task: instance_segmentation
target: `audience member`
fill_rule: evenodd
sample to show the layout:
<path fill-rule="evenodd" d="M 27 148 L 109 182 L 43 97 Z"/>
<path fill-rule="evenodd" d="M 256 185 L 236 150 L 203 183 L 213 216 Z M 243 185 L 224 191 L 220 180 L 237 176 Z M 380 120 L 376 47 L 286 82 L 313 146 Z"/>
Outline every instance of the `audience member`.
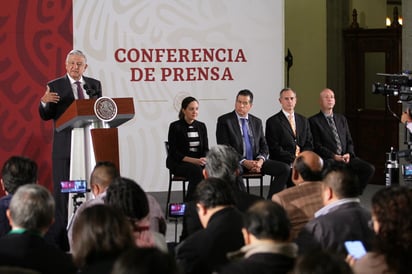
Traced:
<path fill-rule="evenodd" d="M 262 120 L 249 113 L 253 103 L 253 93 L 249 90 L 245 89 L 238 92 L 235 103 L 235 110 L 229 113 L 223 115 L 218 118 L 216 132 L 216 139 L 218 144 L 227 145 L 231 146 L 243 157 L 239 162 L 242 168 L 241 173 L 245 172 L 251 172 L 271 175 L 273 180 L 270 184 L 270 188 L 268 194 L 268 200 L 275 193 L 283 190 L 289 177 L 290 170 L 289 166 L 281 162 L 268 159 L 269 151 L 263 131 Z M 241 187 L 244 189 L 243 181 Z"/>
<path fill-rule="evenodd" d="M 349 265 L 345 262 L 344 258 L 333 253 L 324 251 L 317 251 L 302 255 L 298 257 L 294 268 L 291 274 L 353 274 L 352 270 Z"/>
<path fill-rule="evenodd" d="M 297 236 L 299 232 L 308 221 L 314 218 L 314 214 L 323 206 L 322 193 L 321 173 L 323 168 L 323 160 L 315 153 L 311 151 L 303 151 L 298 155 L 293 164 L 292 171 L 292 181 L 297 187 L 288 188 L 272 196 L 272 201 L 279 203 L 286 211 L 291 224 L 291 239 L 294 240 Z"/>
<path fill-rule="evenodd" d="M 241 231 L 242 225 L 242 214 L 234 206 L 234 200 L 231 186 L 220 178 L 208 178 L 201 182 L 196 189 L 196 200 L 198 212 L 201 223 L 204 228 L 191 235 L 176 247 L 176 257 L 178 265 L 182 268 L 183 273 L 191 273 L 196 274 L 211 273 L 218 270 L 223 265 L 228 262 L 226 255 L 229 252 L 239 249 L 244 243 Z"/>
<path fill-rule="evenodd" d="M 47 83 L 46 90 L 40 101 L 38 110 L 40 117 L 44 120 L 53 120 L 53 136 L 52 159 L 53 165 L 52 169 L 54 186 L 53 189 L 56 202 L 56 209 L 62 217 L 64 221 L 63 226 L 66 227 L 68 220 L 68 193 L 61 193 L 61 182 L 69 180 L 70 170 L 71 139 L 72 129 L 69 127 L 57 132 L 56 122 L 72 103 L 75 99 L 82 99 L 97 98 L 102 96 L 102 90 L 100 81 L 83 75 L 87 68 L 87 59 L 84 53 L 79 50 L 75 49 L 68 52 L 65 62 L 66 74 Z"/>
<path fill-rule="evenodd" d="M 6 195 L 0 198 L 0 236 L 2 236 L 9 232 L 11 229 L 6 213 L 13 195 L 17 190 L 21 186 L 27 184 L 33 183 L 37 183 L 37 174 L 38 168 L 36 162 L 28 158 L 23 157 L 19 156 L 12 156 L 5 162 L 2 168 L 1 178 L 0 182 L 3 190 L 4 190 Z"/>
<path fill-rule="evenodd" d="M 134 246 L 134 240 L 132 234 L 130 223 L 122 213 L 114 208 L 103 204 L 96 204 L 83 210 L 73 224 L 73 232 L 72 236 L 73 240 L 72 251 L 74 261 L 82 274 L 100 274 L 111 273 L 113 265 L 118 256 L 124 251 Z"/>
<path fill-rule="evenodd" d="M 348 164 L 355 172 L 359 176 L 361 194 L 366 186 L 373 176 L 375 172 L 375 167 L 369 163 L 355 156 L 354 145 L 346 118 L 343 115 L 332 112 L 335 105 L 335 99 L 334 92 L 330 89 L 324 89 L 320 94 L 320 107 L 321 109 L 319 113 L 309 118 L 310 127 L 312 132 L 314 143 L 314 151 L 322 157 L 326 161 L 334 160 Z"/>
<path fill-rule="evenodd" d="M 349 259 L 355 273 L 369 274 L 378 274 L 391 273 L 404 274 L 411 273 L 412 267 L 412 220 L 411 216 L 412 204 L 412 191 L 404 186 L 391 186 L 393 187 L 380 189 L 372 198 L 372 225 L 377 237 L 373 240 L 371 252 L 357 260 L 351 257 Z"/>
<path fill-rule="evenodd" d="M 20 156 L 12 156 L 3 164 L 1 183 L 2 187 L 6 194 L 6 196 L 0 198 L 0 236 L 2 236 L 9 232 L 11 229 L 6 213 L 13 195 L 20 186 L 26 184 L 37 183 L 37 179 L 38 167 L 36 162 L 28 158 Z M 48 242 L 58 247 L 64 251 L 69 251 L 69 245 L 63 218 L 60 213 L 55 211 L 54 221 L 43 238 Z"/>
<path fill-rule="evenodd" d="M 105 203 L 115 208 L 123 213 L 128 218 L 132 225 L 134 238 L 135 238 L 135 244 L 140 247 L 156 247 L 163 251 L 167 252 L 167 246 L 165 238 L 161 233 L 150 230 L 150 220 L 148 199 L 143 189 L 133 180 L 121 177 L 117 177 L 110 185 L 107 190 L 107 193 L 105 199 Z"/>
<path fill-rule="evenodd" d="M 261 197 L 239 190 L 236 180 L 239 173 L 239 164 L 240 157 L 233 147 L 222 145 L 216 145 L 209 150 L 206 156 L 206 164 L 203 173 L 205 178 L 213 177 L 222 179 L 224 181 L 232 187 L 235 202 L 235 206 L 242 212 L 244 212 L 253 204 L 257 201 L 262 199 Z M 196 208 L 196 202 L 187 202 L 183 222 L 183 226 L 181 240 L 184 240 L 189 235 L 203 228 L 202 227 Z"/>
<path fill-rule="evenodd" d="M 337 162 L 334 162 L 326 167 L 323 182 L 323 195 L 324 206 L 315 213 L 315 218 L 308 222 L 299 234 L 296 240 L 300 253 L 312 252 L 312 250 L 321 249 L 342 254 L 347 254 L 343 243 L 346 241 L 360 240 L 368 246 L 373 236 L 372 232 L 368 226 L 370 215 L 369 211 L 361 206 L 359 196 L 359 191 L 358 178 L 346 164 Z"/>
<path fill-rule="evenodd" d="M 266 138 L 269 150 L 270 159 L 280 161 L 285 163 L 291 167 L 294 160 L 300 152 L 308 150 L 313 150 L 313 142 L 308 120 L 303 116 L 294 111 L 297 100 L 296 92 L 289 88 L 285 88 L 280 91 L 279 100 L 282 109 L 276 114 L 269 118 L 266 122 Z M 288 182 L 288 186 L 294 186 L 290 180 Z"/>
<path fill-rule="evenodd" d="M 293 268 L 295 259 L 297 255 L 297 248 L 296 244 L 290 242 L 290 224 L 285 211 L 280 205 L 271 201 L 260 201 L 251 207 L 246 213 L 244 217 L 244 223 L 242 231 L 245 244 L 240 250 L 229 254 L 230 259 L 239 259 L 230 263 L 222 269 L 219 273 L 224 274 L 240 274 L 244 273 L 255 274 L 288 273 Z"/>
<path fill-rule="evenodd" d="M 123 253 L 116 261 L 113 267 L 112 274 L 175 274 L 179 274 L 179 272 L 175 260 L 171 254 L 165 253 L 155 248 L 132 248 Z"/>
<path fill-rule="evenodd" d="M 116 177 L 120 176 L 116 167 L 113 163 L 104 161 L 106 162 L 97 162 L 91 174 L 90 179 L 90 187 L 94 198 L 86 201 L 81 204 L 74 213 L 72 219 L 69 223 L 68 228 L 68 237 L 70 241 L 70 246 L 72 246 L 72 236 L 73 224 L 79 215 L 85 208 L 98 204 L 104 204 L 104 198 L 106 195 L 106 191 L 108 187 Z"/>
<path fill-rule="evenodd" d="M 197 100 L 193 97 L 185 97 L 182 102 L 178 120 L 170 124 L 168 134 L 168 154 L 166 162 L 167 168 L 171 170 L 173 174 L 186 177 L 189 182 L 186 199 L 188 201 L 193 200 L 193 196 L 197 184 L 203 179 L 202 170 L 205 163 L 205 156 L 208 149 L 208 142 L 207 129 L 205 124 L 197 120 L 199 105 Z"/>
<path fill-rule="evenodd" d="M 12 229 L 8 234 L 0 238 L 0 265 L 5 266 L 14 266 L 31 269 L 38 271 L 44 274 L 67 273 L 75 273 L 76 269 L 70 256 L 54 246 L 46 242 L 43 237 L 46 232 L 53 221 L 55 209 L 55 203 L 53 197 L 49 191 L 42 186 L 35 184 L 28 184 L 19 187 L 12 198 L 7 213 Z"/>

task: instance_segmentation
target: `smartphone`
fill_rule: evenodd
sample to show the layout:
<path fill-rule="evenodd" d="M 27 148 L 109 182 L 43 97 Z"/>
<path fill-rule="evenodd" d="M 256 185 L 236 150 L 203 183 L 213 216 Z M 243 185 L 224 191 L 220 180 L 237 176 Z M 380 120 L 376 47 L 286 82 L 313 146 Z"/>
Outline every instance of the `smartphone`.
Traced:
<path fill-rule="evenodd" d="M 168 209 L 169 212 L 168 213 L 169 217 L 174 218 L 183 217 L 185 211 L 185 207 L 186 207 L 185 203 L 170 203 Z"/>
<path fill-rule="evenodd" d="M 361 241 L 345 241 L 344 244 L 348 253 L 354 257 L 355 259 L 359 259 L 360 258 L 366 254 L 366 251 Z"/>
<path fill-rule="evenodd" d="M 61 193 L 86 193 L 87 189 L 87 181 L 85 180 L 70 180 L 68 181 L 61 181 Z"/>

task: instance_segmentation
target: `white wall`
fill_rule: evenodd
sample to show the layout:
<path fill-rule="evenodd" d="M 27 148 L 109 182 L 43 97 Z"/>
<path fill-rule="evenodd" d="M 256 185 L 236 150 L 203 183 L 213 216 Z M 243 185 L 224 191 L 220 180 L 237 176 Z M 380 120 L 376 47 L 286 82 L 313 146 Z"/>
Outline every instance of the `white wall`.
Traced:
<path fill-rule="evenodd" d="M 249 88 L 255 95 L 254 105 L 251 112 L 261 118 L 265 124 L 266 119 L 279 110 L 278 93 L 284 85 L 284 1 L 258 0 L 219 0 L 203 1 L 199 0 L 183 1 L 151 0 L 129 1 L 74 0 L 74 47 L 84 51 L 88 58 L 88 68 L 85 75 L 100 79 L 103 86 L 103 94 L 110 97 L 134 97 L 136 117 L 119 128 L 120 142 L 120 163 L 122 175 L 136 180 L 147 191 L 165 191 L 167 187 L 167 170 L 165 166 L 165 155 L 164 142 L 167 138 L 168 125 L 176 119 L 182 98 L 189 95 L 197 98 L 200 103 L 199 121 L 206 122 L 210 146 L 216 144 L 215 135 L 216 120 L 219 115 L 233 110 L 235 96 L 240 89 Z M 244 58 L 239 58 L 238 62 L 225 61 L 199 62 L 170 62 L 163 58 L 156 62 L 120 62 L 115 59 L 115 53 L 119 48 L 130 49 L 190 49 L 199 48 L 229 49 L 236 53 L 243 53 Z M 197 68 L 214 67 L 219 70 L 218 80 L 195 80 L 187 81 L 188 74 L 184 74 L 185 80 L 174 81 L 172 77 L 164 77 L 161 70 L 170 69 L 185 69 L 189 67 Z M 152 81 L 133 81 L 131 69 L 147 68 L 153 71 Z"/>

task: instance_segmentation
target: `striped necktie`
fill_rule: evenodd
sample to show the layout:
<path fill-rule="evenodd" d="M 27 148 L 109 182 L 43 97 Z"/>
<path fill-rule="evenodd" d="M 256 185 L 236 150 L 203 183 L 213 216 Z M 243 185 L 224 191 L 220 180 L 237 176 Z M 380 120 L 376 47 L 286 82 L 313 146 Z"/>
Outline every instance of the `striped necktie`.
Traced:
<path fill-rule="evenodd" d="M 342 147 L 341 143 L 337 130 L 336 125 L 334 121 L 333 116 L 327 116 L 326 118 L 334 136 L 334 137 L 336 144 L 337 148 L 336 153 L 337 155 L 341 155 L 342 151 Z"/>

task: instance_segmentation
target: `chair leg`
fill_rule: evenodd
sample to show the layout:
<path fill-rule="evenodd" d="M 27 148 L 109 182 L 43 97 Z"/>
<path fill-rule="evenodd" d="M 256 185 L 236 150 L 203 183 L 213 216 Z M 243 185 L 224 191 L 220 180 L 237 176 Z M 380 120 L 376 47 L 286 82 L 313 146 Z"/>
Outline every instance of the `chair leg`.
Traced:
<path fill-rule="evenodd" d="M 167 198 L 166 205 L 165 214 L 166 219 L 168 215 L 168 206 L 170 202 L 171 195 L 172 179 L 170 175 L 169 178 L 169 184 Z"/>
<path fill-rule="evenodd" d="M 249 188 L 249 178 L 244 179 L 246 180 L 246 185 L 247 193 L 250 193 Z"/>
<path fill-rule="evenodd" d="M 183 189 L 182 194 L 183 192 L 183 197 L 182 201 L 185 202 L 186 200 L 186 181 L 182 181 Z"/>
<path fill-rule="evenodd" d="M 263 197 L 263 177 L 264 176 L 260 177 L 260 197 Z"/>

